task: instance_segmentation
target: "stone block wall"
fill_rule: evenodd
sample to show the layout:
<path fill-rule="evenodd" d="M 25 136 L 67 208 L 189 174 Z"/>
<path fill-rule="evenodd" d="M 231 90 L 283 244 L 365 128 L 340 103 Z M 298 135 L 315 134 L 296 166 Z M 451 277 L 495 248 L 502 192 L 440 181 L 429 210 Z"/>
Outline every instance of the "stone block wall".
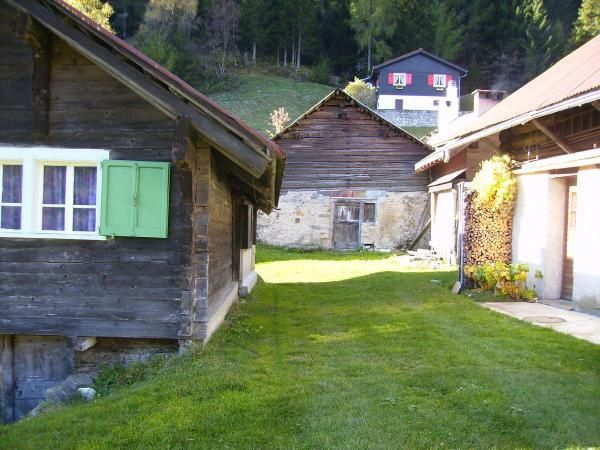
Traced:
<path fill-rule="evenodd" d="M 363 200 L 376 203 L 376 219 L 374 223 L 362 223 L 361 228 L 361 244 L 373 244 L 376 250 L 392 250 L 398 248 L 405 248 L 414 238 L 418 232 L 418 226 L 424 214 L 428 217 L 429 213 L 428 200 L 429 196 L 427 192 L 413 192 L 405 193 L 367 190 L 363 191 L 326 192 L 320 191 L 288 191 L 280 197 L 279 210 L 273 211 L 271 215 L 259 214 L 257 225 L 258 241 L 266 244 L 293 248 L 314 249 L 318 248 L 327 249 L 333 248 L 333 210 L 336 199 L 345 200 Z M 424 237 L 421 242 L 427 243 L 428 238 Z"/>
<path fill-rule="evenodd" d="M 420 110 L 377 110 L 378 114 L 379 114 L 389 121 L 402 128 L 405 127 L 438 127 L 438 111 Z"/>

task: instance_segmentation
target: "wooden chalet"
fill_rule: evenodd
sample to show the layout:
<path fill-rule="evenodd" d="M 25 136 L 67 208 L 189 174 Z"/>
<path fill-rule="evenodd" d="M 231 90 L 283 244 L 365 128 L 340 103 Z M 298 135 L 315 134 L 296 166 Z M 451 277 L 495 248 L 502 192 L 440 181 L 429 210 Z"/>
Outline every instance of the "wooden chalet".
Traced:
<path fill-rule="evenodd" d="M 430 147 L 360 103 L 340 89 L 336 89 L 272 139 L 287 153 L 286 170 L 279 207 L 272 215 L 259 217 L 259 239 L 269 244 L 308 248 L 329 248 L 344 249 L 371 248 L 385 250 L 408 246 L 428 219 L 427 192 L 428 172 L 414 174 L 413 165 L 430 152 Z"/>
<path fill-rule="evenodd" d="M 0 394 L 3 420 L 12 421 L 22 416 L 44 398 L 45 391 L 78 371 L 93 370 L 100 365 L 139 360 L 152 353 L 174 351 L 183 343 L 206 340 L 224 318 L 231 303 L 251 289 L 257 277 L 254 271 L 254 232 L 257 209 L 268 213 L 276 206 L 283 173 L 283 152 L 274 144 L 139 52 L 60 0 L 0 0 L 0 117 Z"/>
<path fill-rule="evenodd" d="M 600 314 L 600 267 L 595 260 L 600 250 L 600 208 L 596 197 L 600 187 L 600 37 L 596 37 L 567 56 L 546 71 L 466 126 L 450 128 L 429 141 L 436 150 L 415 165 L 417 173 L 431 172 L 434 180 L 430 185 L 432 227 L 431 246 L 442 256 L 460 257 L 460 251 L 463 192 L 478 169 L 480 162 L 496 154 L 508 154 L 517 162 L 518 194 L 513 219 L 512 252 L 514 262 L 529 263 L 531 277 L 539 269 L 545 278 L 539 280 L 529 279 L 530 285 L 535 285 L 541 299 L 562 299 L 571 301 L 574 308 Z"/>

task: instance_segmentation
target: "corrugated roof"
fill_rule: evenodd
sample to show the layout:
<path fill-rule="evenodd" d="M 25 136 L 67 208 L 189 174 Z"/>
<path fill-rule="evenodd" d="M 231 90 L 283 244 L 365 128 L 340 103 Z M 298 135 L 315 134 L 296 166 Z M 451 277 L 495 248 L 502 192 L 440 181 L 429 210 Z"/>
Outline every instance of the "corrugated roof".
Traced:
<path fill-rule="evenodd" d="M 523 123 L 529 121 L 534 115 L 538 117 L 543 116 L 545 109 L 600 89 L 600 36 L 597 36 L 559 61 L 554 65 L 489 110 L 474 121 L 463 127 L 451 128 L 446 133 L 440 133 L 429 141 L 431 145 L 439 147 L 484 129 L 522 117 Z M 498 129 L 490 130 L 490 134 L 496 133 Z M 507 124 L 507 128 L 515 124 Z M 552 109 L 550 113 L 557 112 Z"/>

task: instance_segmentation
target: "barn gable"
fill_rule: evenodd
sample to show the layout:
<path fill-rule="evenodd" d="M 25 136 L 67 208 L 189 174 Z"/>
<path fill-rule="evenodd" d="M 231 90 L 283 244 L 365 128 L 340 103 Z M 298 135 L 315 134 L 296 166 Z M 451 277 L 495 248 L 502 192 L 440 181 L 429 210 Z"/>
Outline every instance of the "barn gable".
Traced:
<path fill-rule="evenodd" d="M 330 94 L 273 138 L 287 154 L 286 173 L 282 191 L 309 189 L 333 190 L 340 189 L 382 189 L 399 192 L 425 191 L 428 181 L 427 174 L 414 174 L 413 164 L 431 152 L 430 147 L 407 132 L 388 121 L 339 88 Z"/>

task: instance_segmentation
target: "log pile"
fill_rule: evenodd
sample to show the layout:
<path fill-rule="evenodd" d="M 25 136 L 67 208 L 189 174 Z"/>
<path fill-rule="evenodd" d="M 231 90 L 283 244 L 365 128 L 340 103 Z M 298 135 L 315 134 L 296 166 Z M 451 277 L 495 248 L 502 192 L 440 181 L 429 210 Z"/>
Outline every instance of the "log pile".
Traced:
<path fill-rule="evenodd" d="M 464 245 L 465 265 L 478 266 L 487 263 L 503 262 L 510 263 L 512 259 L 512 208 L 503 208 L 498 210 L 477 206 L 474 200 L 477 193 L 472 191 L 465 195 L 465 216 Z"/>

